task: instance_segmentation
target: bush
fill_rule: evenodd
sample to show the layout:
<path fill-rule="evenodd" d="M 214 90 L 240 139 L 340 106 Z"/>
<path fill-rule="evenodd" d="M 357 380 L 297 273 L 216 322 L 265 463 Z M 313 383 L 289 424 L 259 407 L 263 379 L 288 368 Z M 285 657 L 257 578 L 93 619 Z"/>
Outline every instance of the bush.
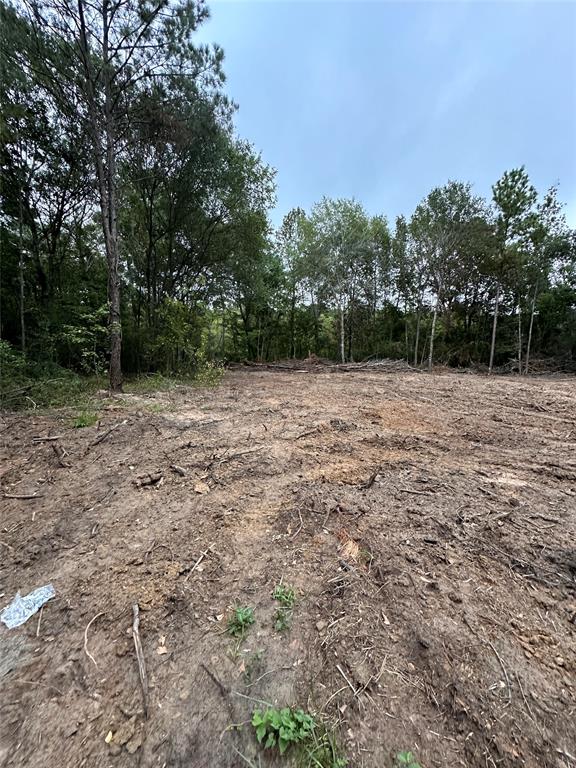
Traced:
<path fill-rule="evenodd" d="M 95 391 L 104 385 L 103 379 L 96 377 L 82 377 L 53 363 L 40 363 L 27 361 L 21 353 L 5 341 L 0 341 L 0 408 L 14 410 L 41 407 L 58 407 L 74 405 L 87 406 Z"/>

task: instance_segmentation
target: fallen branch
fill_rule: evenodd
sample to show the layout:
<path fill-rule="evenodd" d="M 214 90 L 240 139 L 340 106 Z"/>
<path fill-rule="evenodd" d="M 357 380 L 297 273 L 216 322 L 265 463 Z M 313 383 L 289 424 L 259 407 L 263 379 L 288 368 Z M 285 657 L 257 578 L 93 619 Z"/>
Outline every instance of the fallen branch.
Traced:
<path fill-rule="evenodd" d="M 32 440 L 33 443 L 36 444 L 44 442 L 56 441 L 61 439 L 64 435 L 55 435 L 57 436 L 38 437 L 34 437 Z"/>
<path fill-rule="evenodd" d="M 358 487 L 361 489 L 366 490 L 370 489 L 374 484 L 378 476 L 381 471 L 381 467 L 378 467 L 371 475 L 367 481 L 360 483 Z"/>
<path fill-rule="evenodd" d="M 339 672 L 345 681 L 352 691 L 354 695 L 355 697 L 357 693 L 357 691 L 356 690 L 346 675 L 341 667 L 337 663 L 336 667 Z"/>
<path fill-rule="evenodd" d="M 3 494 L 3 498 L 8 499 L 29 500 L 37 498 L 43 498 L 43 496 L 36 493 L 30 494 L 7 494 Z"/>
<path fill-rule="evenodd" d="M 490 641 L 486 641 L 494 653 L 497 659 L 503 672 L 506 681 L 508 692 L 508 700 L 506 706 L 510 705 L 512 697 L 510 680 L 509 679 L 508 674 L 501 657 L 494 646 Z"/>
<path fill-rule="evenodd" d="M 137 659 L 140 679 L 143 697 L 144 711 L 146 719 L 148 718 L 148 681 L 140 635 L 139 630 L 139 607 L 136 602 L 133 606 L 133 621 L 132 632 Z"/>
<path fill-rule="evenodd" d="M 84 649 L 85 653 L 89 659 L 93 662 L 96 668 L 98 669 L 98 665 L 96 661 L 89 651 L 88 648 L 88 631 L 90 627 L 99 617 L 104 615 L 104 613 L 100 612 L 93 617 L 89 622 L 86 627 L 84 633 Z"/>
<path fill-rule="evenodd" d="M 91 444 L 91 446 L 95 446 L 104 441 L 109 436 L 118 428 L 126 424 L 128 420 L 126 419 L 114 425 L 110 428 L 104 433 L 98 436 Z"/>
<path fill-rule="evenodd" d="M 421 491 L 413 489 L 401 488 L 397 490 L 400 493 L 405 493 L 409 494 L 418 495 L 429 496 L 434 495 L 434 493 L 430 491 Z"/>
<path fill-rule="evenodd" d="M 66 450 L 60 446 L 59 446 L 52 442 L 52 448 L 60 466 L 60 467 L 65 468 L 69 468 L 73 465 L 63 460 L 68 454 Z"/>
<path fill-rule="evenodd" d="M 302 529 L 303 525 L 303 520 L 302 515 L 300 509 L 298 509 L 299 521 L 300 519 L 300 524 L 298 528 L 295 532 L 290 538 L 293 539 L 299 534 Z"/>
<path fill-rule="evenodd" d="M 205 551 L 201 553 L 200 557 L 198 559 L 194 564 L 184 580 L 186 582 L 202 561 L 208 554 L 212 549 L 216 543 L 212 543 Z"/>

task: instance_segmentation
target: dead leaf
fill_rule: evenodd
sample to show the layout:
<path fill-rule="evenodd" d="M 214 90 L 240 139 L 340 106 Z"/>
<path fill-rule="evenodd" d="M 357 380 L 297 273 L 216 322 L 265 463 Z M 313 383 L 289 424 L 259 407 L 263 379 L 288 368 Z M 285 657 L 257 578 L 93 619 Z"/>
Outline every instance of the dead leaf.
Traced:
<path fill-rule="evenodd" d="M 348 560 L 357 560 L 359 553 L 359 544 L 352 539 L 347 540 L 341 548 L 341 555 L 343 559 Z"/>
<path fill-rule="evenodd" d="M 202 494 L 207 493 L 211 490 L 208 484 L 202 481 L 198 481 L 194 486 L 194 491 L 197 493 Z"/>

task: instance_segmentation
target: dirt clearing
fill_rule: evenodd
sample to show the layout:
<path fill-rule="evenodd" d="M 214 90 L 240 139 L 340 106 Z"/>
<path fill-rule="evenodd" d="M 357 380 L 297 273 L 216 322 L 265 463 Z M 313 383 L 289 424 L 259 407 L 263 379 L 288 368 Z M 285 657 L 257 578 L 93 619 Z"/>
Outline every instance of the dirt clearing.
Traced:
<path fill-rule="evenodd" d="M 182 389 L 147 397 L 127 396 L 103 403 L 98 425 L 74 430 L 71 415 L 3 414 L 1 435 L 0 604 L 50 582 L 57 596 L 20 629 L 0 628 L 0 765 L 66 767 L 290 765 L 290 751 L 283 758 L 258 746 L 249 722 L 254 707 L 295 705 L 316 714 L 332 730 L 350 765 L 389 768 L 398 752 L 410 749 L 421 766 L 575 767 L 576 752 L 576 386 L 573 379 L 526 380 L 409 373 L 300 373 L 256 370 L 231 372 L 215 391 Z M 140 608 L 140 632 L 149 685 L 147 720 L 131 630 L 135 602 Z M 295 589 L 296 601 L 283 632 L 277 628 L 279 603 L 271 595 L 279 583 Z M 255 621 L 238 641 L 225 630 L 234 606 L 252 607 Z"/>

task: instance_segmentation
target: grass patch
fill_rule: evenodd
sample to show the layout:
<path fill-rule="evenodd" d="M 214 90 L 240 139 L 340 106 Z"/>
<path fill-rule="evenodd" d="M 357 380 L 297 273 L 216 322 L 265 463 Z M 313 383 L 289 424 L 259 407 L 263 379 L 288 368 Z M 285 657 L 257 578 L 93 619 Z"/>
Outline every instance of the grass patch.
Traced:
<path fill-rule="evenodd" d="M 272 597 L 279 602 L 281 607 L 278 608 L 274 616 L 274 629 L 279 632 L 284 632 L 289 630 L 292 624 L 293 607 L 294 607 L 296 596 L 294 589 L 286 585 L 279 583 L 272 592 Z"/>
<path fill-rule="evenodd" d="M 333 736 L 315 716 L 302 710 L 287 707 L 281 708 L 254 709 L 251 721 L 257 740 L 264 748 L 277 750 L 281 756 L 289 749 L 295 752 L 295 764 L 302 768 L 346 768 L 347 760 L 340 751 Z"/>
<path fill-rule="evenodd" d="M 94 412 L 83 411 L 73 420 L 73 428 L 83 428 L 93 426 L 98 420 L 98 414 Z"/>
<path fill-rule="evenodd" d="M 408 751 L 402 751 L 397 754 L 395 758 L 395 768 L 422 768 L 419 762 L 417 762 L 412 752 Z"/>
<path fill-rule="evenodd" d="M 238 606 L 234 610 L 227 623 L 227 630 L 230 635 L 235 638 L 242 639 L 249 628 L 255 621 L 254 612 L 252 608 L 248 606 L 242 607 Z"/>
<path fill-rule="evenodd" d="M 295 598 L 296 598 L 295 591 L 287 585 L 278 584 L 275 588 L 271 596 L 280 603 L 284 607 L 290 609 L 294 608 Z"/>
<path fill-rule="evenodd" d="M 287 631 L 291 628 L 292 622 L 292 611 L 283 608 L 279 608 L 276 612 L 274 616 L 274 626 L 275 630 L 279 632 L 283 632 Z"/>

